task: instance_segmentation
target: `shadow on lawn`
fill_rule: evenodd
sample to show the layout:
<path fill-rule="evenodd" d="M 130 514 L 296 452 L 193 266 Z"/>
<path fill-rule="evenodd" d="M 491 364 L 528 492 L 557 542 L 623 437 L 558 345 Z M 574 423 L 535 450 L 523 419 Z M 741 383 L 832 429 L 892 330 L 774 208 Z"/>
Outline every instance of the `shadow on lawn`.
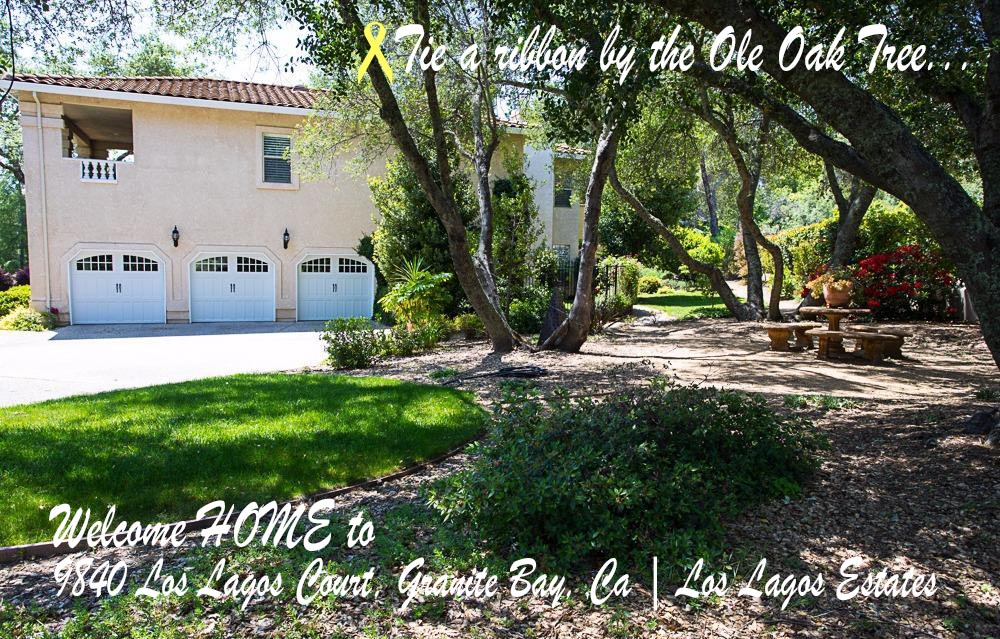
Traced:
<path fill-rule="evenodd" d="M 42 540 L 55 530 L 47 520 L 49 508 L 60 503 L 92 508 L 99 518 L 110 504 L 117 504 L 120 517 L 160 520 L 188 519 L 205 503 L 219 498 L 238 505 L 254 500 L 285 499 L 386 473 L 402 466 L 434 456 L 465 441 L 483 427 L 483 413 L 470 398 L 451 390 L 385 381 L 322 376 L 275 376 L 223 378 L 55 401 L 10 411 L 0 432 L 0 452 L 4 462 L 0 485 L 14 506 L 0 513 L 0 544 Z"/>

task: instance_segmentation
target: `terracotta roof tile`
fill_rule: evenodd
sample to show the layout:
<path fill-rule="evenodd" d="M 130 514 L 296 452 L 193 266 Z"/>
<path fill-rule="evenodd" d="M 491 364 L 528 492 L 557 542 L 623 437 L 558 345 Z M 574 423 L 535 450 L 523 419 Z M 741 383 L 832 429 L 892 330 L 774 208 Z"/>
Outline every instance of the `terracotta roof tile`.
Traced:
<path fill-rule="evenodd" d="M 292 87 L 280 85 L 202 78 L 158 77 L 91 77 L 18 74 L 14 81 L 35 84 L 184 98 L 220 101 L 269 106 L 277 106 L 308 109 L 312 107 L 318 92 L 301 86 Z"/>

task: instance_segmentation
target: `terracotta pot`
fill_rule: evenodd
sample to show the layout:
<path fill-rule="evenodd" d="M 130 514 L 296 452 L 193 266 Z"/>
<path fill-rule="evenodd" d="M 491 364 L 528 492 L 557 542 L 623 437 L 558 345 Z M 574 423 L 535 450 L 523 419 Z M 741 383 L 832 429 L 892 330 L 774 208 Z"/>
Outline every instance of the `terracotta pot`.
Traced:
<path fill-rule="evenodd" d="M 823 294 L 826 304 L 830 307 L 845 307 L 850 303 L 852 285 L 842 289 L 831 289 L 829 285 L 824 285 L 823 290 Z"/>

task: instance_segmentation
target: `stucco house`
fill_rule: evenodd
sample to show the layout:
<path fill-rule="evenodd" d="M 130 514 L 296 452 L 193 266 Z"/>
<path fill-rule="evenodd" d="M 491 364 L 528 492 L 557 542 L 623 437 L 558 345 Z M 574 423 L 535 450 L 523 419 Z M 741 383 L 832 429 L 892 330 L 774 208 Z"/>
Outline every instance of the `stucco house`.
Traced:
<path fill-rule="evenodd" d="M 335 169 L 327 181 L 301 182 L 285 150 L 293 147 L 297 124 L 312 113 L 314 93 L 306 88 L 197 78 L 113 78 L 19 75 L 12 85 L 19 101 L 23 134 L 32 303 L 38 309 L 57 309 L 61 323 L 131 323 L 324 320 L 336 317 L 372 315 L 375 286 L 373 265 L 354 251 L 360 238 L 373 231 L 376 212 L 364 177 Z M 533 178 L 545 242 L 571 258 L 576 254 L 581 230 L 582 206 L 558 173 L 561 162 L 572 161 L 572 150 L 532 148 L 521 123 L 509 122 L 504 143 L 524 153 L 526 173 Z"/>

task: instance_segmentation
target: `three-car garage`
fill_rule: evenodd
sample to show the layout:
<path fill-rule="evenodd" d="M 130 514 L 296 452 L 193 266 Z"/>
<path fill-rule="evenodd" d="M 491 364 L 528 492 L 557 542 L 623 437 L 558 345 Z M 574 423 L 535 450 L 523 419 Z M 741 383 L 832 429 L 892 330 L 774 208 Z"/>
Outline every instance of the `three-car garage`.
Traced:
<path fill-rule="evenodd" d="M 325 320 L 343 317 L 372 317 L 375 289 L 374 268 L 368 260 L 352 254 L 306 254 L 284 268 L 294 269 L 293 293 L 285 296 L 280 295 L 280 268 L 271 257 L 262 253 L 235 251 L 230 252 L 202 251 L 187 260 L 184 274 L 187 285 L 187 319 L 191 322 L 269 322 L 278 319 L 279 300 L 286 296 L 295 299 L 294 320 Z M 167 321 L 167 291 L 179 289 L 168 281 L 169 262 L 150 251 L 100 250 L 76 254 L 67 263 L 70 291 L 70 321 L 76 324 L 163 323 Z M 290 320 L 291 309 L 283 315 Z"/>

